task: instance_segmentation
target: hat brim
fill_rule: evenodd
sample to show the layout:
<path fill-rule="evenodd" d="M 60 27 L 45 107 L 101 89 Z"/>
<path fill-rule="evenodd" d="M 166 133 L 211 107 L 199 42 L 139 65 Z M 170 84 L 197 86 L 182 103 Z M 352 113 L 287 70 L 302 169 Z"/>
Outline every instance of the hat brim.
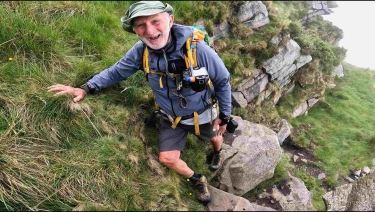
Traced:
<path fill-rule="evenodd" d="M 123 23 L 123 29 L 128 32 L 135 33 L 133 30 L 132 24 L 132 20 L 135 18 L 143 16 L 150 16 L 165 12 L 171 13 L 172 15 L 173 11 L 173 9 L 169 4 L 165 4 L 168 5 L 163 9 L 158 9 L 154 8 L 150 9 L 142 10 L 133 15 L 131 18 L 123 17 L 122 16 L 121 20 Z"/>

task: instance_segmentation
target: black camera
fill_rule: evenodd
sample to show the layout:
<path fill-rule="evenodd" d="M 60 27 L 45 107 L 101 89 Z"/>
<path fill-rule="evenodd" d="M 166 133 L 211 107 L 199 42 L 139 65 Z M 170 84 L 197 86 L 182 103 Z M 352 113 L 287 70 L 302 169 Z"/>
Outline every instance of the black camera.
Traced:
<path fill-rule="evenodd" d="M 234 120 L 233 119 L 231 116 L 228 123 L 227 122 L 227 126 L 226 128 L 227 132 L 232 133 L 234 133 L 235 129 L 238 127 L 238 123 Z"/>

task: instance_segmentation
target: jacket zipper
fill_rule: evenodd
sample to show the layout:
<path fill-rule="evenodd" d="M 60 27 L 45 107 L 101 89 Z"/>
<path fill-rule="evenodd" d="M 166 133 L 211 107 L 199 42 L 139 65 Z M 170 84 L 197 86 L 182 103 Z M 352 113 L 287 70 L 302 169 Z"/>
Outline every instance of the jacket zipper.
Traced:
<path fill-rule="evenodd" d="M 166 79 L 167 93 L 168 99 L 170 100 L 171 108 L 173 113 L 176 118 L 177 116 L 174 110 L 172 99 L 171 100 L 170 95 L 168 81 L 168 77 L 166 73 L 165 77 L 166 75 Z M 168 63 L 166 54 L 164 50 L 165 49 L 163 49 L 162 48 L 163 54 L 165 61 L 166 72 L 169 72 L 168 67 Z M 158 59 L 158 63 L 157 65 L 159 69 L 160 55 Z"/>

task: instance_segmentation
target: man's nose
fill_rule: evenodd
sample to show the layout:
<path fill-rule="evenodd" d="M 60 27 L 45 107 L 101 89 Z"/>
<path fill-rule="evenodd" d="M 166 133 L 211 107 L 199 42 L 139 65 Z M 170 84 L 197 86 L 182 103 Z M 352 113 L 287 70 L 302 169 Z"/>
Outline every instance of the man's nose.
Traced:
<path fill-rule="evenodd" d="M 152 26 L 151 24 L 146 26 L 145 34 L 149 36 L 153 35 L 154 30 L 154 26 Z"/>

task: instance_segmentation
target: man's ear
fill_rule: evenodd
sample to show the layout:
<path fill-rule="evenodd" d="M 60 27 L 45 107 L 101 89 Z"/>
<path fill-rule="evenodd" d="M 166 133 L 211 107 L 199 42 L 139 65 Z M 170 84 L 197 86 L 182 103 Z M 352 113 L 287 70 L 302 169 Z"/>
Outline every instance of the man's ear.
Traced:
<path fill-rule="evenodd" d="M 170 16 L 170 20 L 169 27 L 171 28 L 174 22 L 174 15 L 171 14 Z"/>

